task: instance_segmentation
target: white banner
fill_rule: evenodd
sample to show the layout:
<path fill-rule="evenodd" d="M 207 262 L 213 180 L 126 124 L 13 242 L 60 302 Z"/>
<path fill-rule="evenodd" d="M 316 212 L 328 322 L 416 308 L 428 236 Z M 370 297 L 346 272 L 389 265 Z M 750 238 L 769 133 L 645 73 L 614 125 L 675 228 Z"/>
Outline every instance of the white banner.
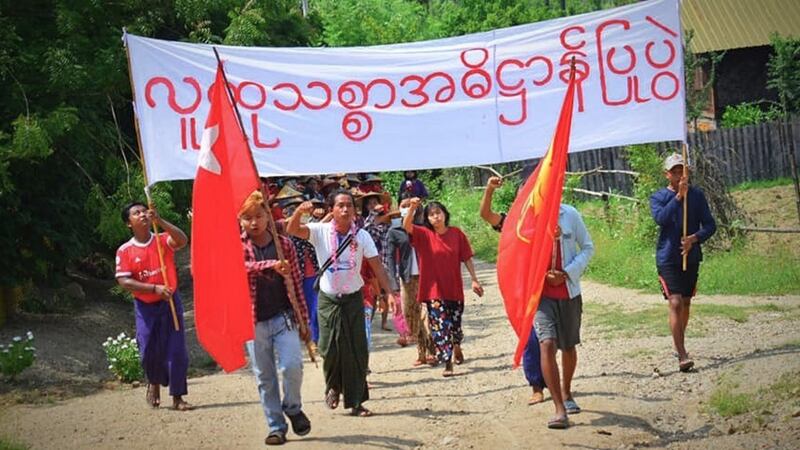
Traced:
<path fill-rule="evenodd" d="M 513 161 L 538 157 L 548 149 L 565 91 L 570 59 L 575 58 L 579 81 L 571 140 L 571 151 L 656 141 L 685 140 L 685 122 L 682 46 L 678 0 L 651 0 L 619 8 L 448 39 L 383 46 L 346 48 L 262 48 L 218 46 L 261 176 L 438 168 Z M 158 40 L 126 35 L 143 148 L 150 183 L 166 180 L 194 178 L 208 105 L 208 91 L 214 79 L 216 61 L 211 46 Z"/>

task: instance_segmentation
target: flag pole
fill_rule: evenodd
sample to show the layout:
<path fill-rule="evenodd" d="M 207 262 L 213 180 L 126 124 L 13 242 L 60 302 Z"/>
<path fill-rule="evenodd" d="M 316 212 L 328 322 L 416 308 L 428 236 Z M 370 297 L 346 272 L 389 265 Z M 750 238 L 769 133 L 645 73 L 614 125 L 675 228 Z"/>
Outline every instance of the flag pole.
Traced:
<path fill-rule="evenodd" d="M 688 189 L 686 194 L 683 199 L 683 209 L 682 232 L 683 241 L 685 241 L 687 237 L 688 219 L 687 213 L 688 211 Z M 686 142 L 684 142 L 682 148 L 682 155 L 684 163 L 683 168 L 683 177 L 685 177 L 688 183 L 688 150 Z M 688 252 L 684 252 L 682 258 L 682 271 L 687 271 Z"/>
<path fill-rule="evenodd" d="M 212 47 L 220 70 L 222 74 L 229 100 L 236 114 L 239 126 L 243 136 L 244 136 L 249 158 L 255 173 L 258 173 L 249 143 L 249 139 L 244 128 L 241 115 L 232 92 L 218 52 L 216 47 Z M 269 226 L 269 230 L 274 242 L 278 259 L 283 267 L 288 267 L 283 250 L 275 222 L 270 209 L 268 192 L 264 193 L 263 184 L 260 188 L 266 200 L 267 213 Z M 293 304 L 297 304 L 297 296 L 293 281 L 285 282 L 287 289 L 287 293 Z M 312 345 L 310 340 L 306 340 L 305 344 L 311 361 L 317 364 Z M 307 324 L 301 323 L 300 318 L 297 318 L 301 330 L 307 330 Z"/>
<path fill-rule="evenodd" d="M 127 31 L 123 27 L 124 43 L 129 70 L 129 79 L 131 87 L 133 102 L 134 123 L 136 132 L 138 149 L 141 162 L 145 188 L 144 189 L 148 205 L 148 209 L 153 210 L 154 206 L 150 192 L 146 165 L 141 142 L 140 128 L 135 100 L 135 85 L 132 78 L 130 54 L 127 39 Z M 169 286 L 169 280 L 160 239 L 158 238 L 159 234 L 158 227 L 154 220 L 152 226 L 155 237 L 161 272 L 165 285 Z M 172 294 L 167 298 L 173 320 L 174 329 L 179 332 L 180 326 Z"/>

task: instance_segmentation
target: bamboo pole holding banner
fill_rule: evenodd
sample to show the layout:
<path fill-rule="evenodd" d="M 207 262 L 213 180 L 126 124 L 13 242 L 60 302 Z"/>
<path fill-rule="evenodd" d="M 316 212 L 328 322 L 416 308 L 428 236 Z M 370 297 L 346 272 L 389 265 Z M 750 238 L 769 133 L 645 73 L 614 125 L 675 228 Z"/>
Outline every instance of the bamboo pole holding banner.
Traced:
<path fill-rule="evenodd" d="M 150 193 L 147 173 L 147 169 L 143 153 L 141 136 L 136 105 L 135 85 L 132 78 L 130 54 L 127 41 L 127 33 L 125 28 L 123 28 L 123 39 L 129 71 L 129 78 L 133 101 L 134 122 L 137 139 L 138 148 L 143 175 L 145 188 L 144 189 L 148 205 L 148 209 L 153 210 L 154 206 Z M 157 224 L 153 221 L 152 226 L 156 241 L 162 279 L 165 285 L 169 286 L 169 278 L 164 259 L 163 249 L 159 237 L 159 232 Z M 174 329 L 179 332 L 180 326 L 172 293 L 168 299 L 169 306 L 173 320 Z"/>
<path fill-rule="evenodd" d="M 249 139 L 243 125 L 240 113 L 233 94 L 216 47 L 212 47 L 214 52 L 220 71 L 221 70 L 229 100 L 237 116 L 237 121 L 243 136 L 245 137 L 245 143 L 250 161 L 253 167 L 254 172 L 258 173 L 249 143 Z M 264 191 L 262 185 L 260 189 L 266 200 L 267 213 L 269 228 L 280 264 L 285 268 L 289 267 L 285 257 L 276 225 L 269 206 L 269 193 Z M 293 281 L 285 282 L 287 289 L 287 293 L 293 305 L 297 303 L 297 295 Z M 313 348 L 310 340 L 306 340 L 305 343 L 310 359 L 318 367 Z M 298 323 L 302 330 L 308 331 L 308 324 L 301 322 L 300 318 L 297 318 Z"/>
<path fill-rule="evenodd" d="M 688 189 L 687 192 L 683 199 L 683 209 L 682 232 L 682 243 L 686 240 L 687 236 L 688 220 Z M 689 172 L 688 171 L 688 147 L 685 141 L 682 146 L 683 168 L 683 177 L 688 181 Z M 687 266 L 688 252 L 684 252 L 682 256 L 682 270 L 687 272 Z"/>

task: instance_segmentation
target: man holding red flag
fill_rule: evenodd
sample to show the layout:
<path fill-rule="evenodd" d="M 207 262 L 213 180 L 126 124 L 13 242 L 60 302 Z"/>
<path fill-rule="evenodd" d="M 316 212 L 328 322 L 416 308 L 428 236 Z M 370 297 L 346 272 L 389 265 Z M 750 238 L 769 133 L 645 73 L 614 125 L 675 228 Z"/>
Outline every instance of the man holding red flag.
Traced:
<path fill-rule="evenodd" d="M 536 332 L 541 343 L 543 374 L 556 406 L 556 415 L 547 425 L 552 428 L 566 428 L 569 424 L 566 416 L 567 410 L 579 412 L 569 390 L 574 367 L 572 354 L 568 352 L 565 367 L 566 394 L 563 398 L 555 356 L 556 347 L 570 352 L 578 335 L 575 325 L 580 326 L 580 301 L 570 308 L 579 314 L 573 314 L 568 318 L 561 313 L 562 306 L 545 300 L 540 307 L 540 298 L 552 288 L 564 292 L 559 286 L 567 283 L 567 295 L 570 300 L 580 295 L 578 280 L 593 251 L 591 241 L 576 209 L 560 204 L 566 169 L 576 84 L 585 77 L 586 73 L 577 73 L 573 64 L 567 89 L 552 143 L 549 150 L 518 194 L 508 213 L 499 243 L 497 268 L 498 280 L 509 320 L 519 338 L 514 357 L 514 366 L 519 365 L 530 334 L 535 314 L 537 318 Z M 548 291 L 544 293 L 546 277 L 548 281 Z M 520 272 L 519 267 L 529 267 L 527 271 Z M 573 401 L 565 406 L 565 400 Z M 580 246 L 579 254 L 575 245 Z"/>
<path fill-rule="evenodd" d="M 239 124 L 226 85 L 221 63 L 210 95 L 211 105 L 202 140 L 193 192 L 192 251 L 192 270 L 194 281 L 195 322 L 199 341 L 226 373 L 245 366 L 244 344 L 254 337 L 253 316 L 247 274 L 243 262 L 245 258 L 241 241 L 237 215 L 246 198 L 259 187 L 259 181 L 245 137 Z"/>

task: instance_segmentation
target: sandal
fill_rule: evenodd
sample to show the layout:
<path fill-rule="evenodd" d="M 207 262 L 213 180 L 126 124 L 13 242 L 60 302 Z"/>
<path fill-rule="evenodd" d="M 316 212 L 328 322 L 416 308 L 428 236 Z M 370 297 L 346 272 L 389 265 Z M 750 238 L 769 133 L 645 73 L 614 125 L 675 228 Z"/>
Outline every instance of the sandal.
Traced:
<path fill-rule="evenodd" d="M 682 372 L 689 372 L 694 366 L 694 362 L 690 359 L 685 359 L 687 360 L 680 361 L 679 364 L 679 370 Z"/>
<path fill-rule="evenodd" d="M 567 429 L 569 426 L 569 422 L 567 416 L 563 415 L 564 416 L 559 416 L 553 417 L 547 424 L 548 429 Z"/>
<path fill-rule="evenodd" d="M 362 406 L 359 406 L 352 408 L 350 415 L 352 416 L 361 417 L 370 417 L 374 414 L 369 410 L 367 409 Z"/>
<path fill-rule="evenodd" d="M 153 408 L 158 408 L 160 405 L 160 385 L 156 384 L 152 384 L 148 383 L 146 386 L 146 400 L 147 404 Z"/>
<path fill-rule="evenodd" d="M 178 400 L 174 400 L 173 404 L 172 409 L 176 411 L 190 411 L 194 409 L 194 406 L 182 399 L 176 399 Z"/>
<path fill-rule="evenodd" d="M 542 392 L 534 392 L 531 396 L 528 401 L 528 405 L 531 406 L 544 402 L 544 393 Z"/>
<path fill-rule="evenodd" d="M 331 387 L 326 394 L 325 398 L 325 402 L 328 408 L 333 410 L 337 408 L 339 404 L 339 393 Z"/>
<path fill-rule="evenodd" d="M 578 405 L 574 400 L 574 399 L 571 398 L 564 401 L 564 406 L 567 413 L 568 414 L 577 414 L 581 412 L 581 408 Z"/>

